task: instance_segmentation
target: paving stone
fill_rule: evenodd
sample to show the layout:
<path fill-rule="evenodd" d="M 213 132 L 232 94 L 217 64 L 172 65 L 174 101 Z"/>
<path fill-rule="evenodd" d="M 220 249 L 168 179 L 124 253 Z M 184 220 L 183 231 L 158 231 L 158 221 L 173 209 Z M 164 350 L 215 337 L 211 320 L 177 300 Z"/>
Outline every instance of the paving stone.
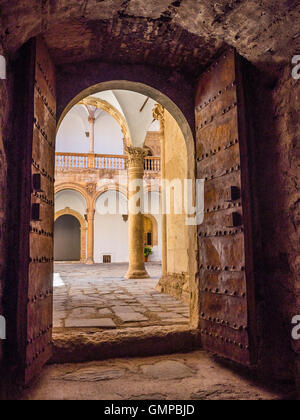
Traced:
<path fill-rule="evenodd" d="M 98 319 L 67 319 L 65 322 L 65 327 L 68 328 L 80 328 L 78 327 L 90 328 L 94 327 L 101 328 L 116 328 L 116 324 L 114 322 L 111 318 L 102 318 Z"/>
<path fill-rule="evenodd" d="M 159 312 L 156 314 L 162 318 L 179 318 L 182 316 L 173 312 Z"/>
<path fill-rule="evenodd" d="M 147 311 L 150 312 L 161 312 L 162 310 L 162 308 L 160 307 L 146 307 Z"/>
<path fill-rule="evenodd" d="M 119 369 L 99 368 L 100 367 L 94 368 L 90 367 L 92 368 L 80 369 L 62 376 L 57 379 L 68 381 L 91 382 L 105 381 L 108 380 L 117 379 L 124 375 L 124 370 Z"/>
<path fill-rule="evenodd" d="M 63 280 L 66 286 L 54 288 L 54 312 L 57 325 L 63 326 L 66 318 L 66 327 L 70 326 L 84 329 L 87 324 L 95 325 L 99 319 L 102 325 L 105 319 L 109 318 L 116 323 L 117 328 L 127 328 L 127 324 L 143 322 L 143 326 L 160 325 L 167 325 L 188 323 L 189 307 L 169 296 L 155 291 L 158 275 L 154 278 L 145 280 L 124 280 L 122 276 L 126 273 L 127 265 L 113 264 L 106 266 L 98 264 L 92 266 L 65 264 L 63 266 L 57 265 L 56 272 Z M 155 270 L 160 270 L 160 266 L 156 265 Z"/>
<path fill-rule="evenodd" d="M 112 310 L 114 311 L 129 312 L 139 312 L 140 310 L 144 310 L 144 307 L 139 305 L 140 306 L 134 305 L 123 305 L 125 306 L 119 305 L 115 305 L 117 306 L 112 306 Z"/>
<path fill-rule="evenodd" d="M 97 311 L 93 308 L 89 307 L 81 307 L 72 310 L 69 315 L 70 318 L 81 318 L 85 317 L 85 319 L 92 317 L 97 315 Z"/>
<path fill-rule="evenodd" d="M 124 323 L 129 322 L 137 322 L 148 321 L 148 318 L 143 315 L 139 313 L 134 312 L 132 313 L 120 313 L 117 315 Z"/>
<path fill-rule="evenodd" d="M 180 362 L 169 360 L 165 361 L 162 361 L 154 364 L 141 366 L 141 369 L 144 375 L 150 378 L 164 380 L 169 380 L 182 379 L 190 377 L 194 375 L 194 371 L 184 364 Z"/>
<path fill-rule="evenodd" d="M 112 313 L 111 309 L 107 308 L 102 308 L 104 309 L 99 309 L 98 312 L 99 315 L 111 315 Z"/>

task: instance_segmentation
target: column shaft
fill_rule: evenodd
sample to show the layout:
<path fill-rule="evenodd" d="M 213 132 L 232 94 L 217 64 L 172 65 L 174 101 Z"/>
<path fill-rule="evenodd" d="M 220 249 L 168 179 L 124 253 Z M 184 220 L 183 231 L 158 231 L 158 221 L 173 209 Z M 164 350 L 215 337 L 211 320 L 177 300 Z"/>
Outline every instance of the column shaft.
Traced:
<path fill-rule="evenodd" d="M 86 264 L 90 265 L 94 264 L 94 220 L 95 210 L 88 210 L 87 213 L 88 224 L 87 233 L 87 257 Z"/>
<path fill-rule="evenodd" d="M 88 122 L 89 120 L 90 128 L 90 149 L 89 153 L 94 154 L 94 146 L 95 128 L 95 118 L 93 117 L 89 117 Z"/>
<path fill-rule="evenodd" d="M 161 222 L 162 244 L 162 278 L 167 277 L 167 226 L 166 203 L 166 192 L 164 186 L 164 182 L 162 182 L 161 195 L 161 201 L 160 205 L 161 209 Z M 161 155 L 161 181 L 165 181 L 165 164 L 166 166 L 165 157 L 165 129 L 164 114 L 164 110 L 163 105 L 157 104 L 154 109 L 153 115 L 155 119 L 160 121 L 160 133 Z"/>
<path fill-rule="evenodd" d="M 144 256 L 144 225 L 143 202 L 143 197 L 144 193 L 143 188 L 144 164 L 144 159 L 147 153 L 146 149 L 131 147 L 127 147 L 126 151 L 128 155 L 128 166 L 129 188 L 129 204 L 128 208 L 129 212 L 129 269 L 126 275 L 126 278 L 131 279 L 148 278 L 149 276 L 145 269 Z M 137 193 L 139 194 L 139 203 L 136 203 Z M 137 208 L 137 204 L 139 204 L 139 208 Z"/>

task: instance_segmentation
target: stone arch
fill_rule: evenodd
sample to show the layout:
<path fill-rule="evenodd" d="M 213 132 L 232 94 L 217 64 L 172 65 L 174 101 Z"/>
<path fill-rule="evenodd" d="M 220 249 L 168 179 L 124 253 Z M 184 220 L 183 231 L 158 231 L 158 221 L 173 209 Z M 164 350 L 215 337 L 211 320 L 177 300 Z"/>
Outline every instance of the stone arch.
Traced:
<path fill-rule="evenodd" d="M 144 193 L 154 192 L 158 192 L 157 193 L 161 194 L 161 187 L 160 183 L 158 184 L 160 185 L 154 186 L 151 184 L 146 184 L 144 187 Z"/>
<path fill-rule="evenodd" d="M 84 199 L 86 203 L 86 207 L 88 208 L 92 208 L 92 198 L 88 193 L 84 187 L 75 183 L 63 183 L 61 184 L 55 185 L 55 189 L 54 193 L 56 194 L 64 190 L 73 190 L 81 194 Z"/>
<path fill-rule="evenodd" d="M 91 85 L 82 89 L 81 91 L 77 89 L 74 91 L 75 96 L 67 103 L 68 98 L 63 100 L 67 102 L 63 105 L 58 123 L 58 127 L 59 127 L 63 119 L 72 107 L 74 106 L 84 99 L 96 93 L 111 90 L 127 90 L 142 94 L 153 99 L 158 103 L 168 110 L 175 120 L 180 128 L 184 137 L 187 149 L 187 154 L 189 163 L 188 170 L 188 178 L 195 179 L 195 154 L 194 129 L 192 123 L 188 121 L 186 116 L 176 103 L 168 96 L 157 89 L 147 84 L 125 80 L 113 80 L 109 81 L 105 81 Z M 65 80 L 64 83 L 68 83 Z"/>
<path fill-rule="evenodd" d="M 94 209 L 98 198 L 104 193 L 108 191 L 116 191 L 124 195 L 127 200 L 128 200 L 128 192 L 127 188 L 118 184 L 116 184 L 109 186 L 105 186 L 101 188 L 101 189 L 97 191 L 93 198 L 92 203 Z"/>
<path fill-rule="evenodd" d="M 80 262 L 85 264 L 86 260 L 86 256 L 87 240 L 86 235 L 87 237 L 87 226 L 86 222 L 84 218 L 81 214 L 74 210 L 68 207 L 65 208 L 55 213 L 54 219 L 54 223 L 59 217 L 66 215 L 70 215 L 74 217 L 79 221 L 80 225 L 80 234 L 81 238 L 80 245 Z"/>
<path fill-rule="evenodd" d="M 125 153 L 125 148 L 131 144 L 129 129 L 125 118 L 115 107 L 106 101 L 102 99 L 93 97 L 94 96 L 90 96 L 88 97 L 83 99 L 77 104 L 90 105 L 91 105 L 103 110 L 112 116 L 117 122 L 120 126 L 124 137 L 123 138 L 123 139 L 124 144 L 123 149 Z"/>
<path fill-rule="evenodd" d="M 158 223 L 156 219 L 153 215 L 147 213 L 147 214 L 144 215 L 144 218 L 147 219 L 147 218 L 151 221 L 152 227 L 152 245 L 150 246 L 157 246 L 158 244 Z"/>

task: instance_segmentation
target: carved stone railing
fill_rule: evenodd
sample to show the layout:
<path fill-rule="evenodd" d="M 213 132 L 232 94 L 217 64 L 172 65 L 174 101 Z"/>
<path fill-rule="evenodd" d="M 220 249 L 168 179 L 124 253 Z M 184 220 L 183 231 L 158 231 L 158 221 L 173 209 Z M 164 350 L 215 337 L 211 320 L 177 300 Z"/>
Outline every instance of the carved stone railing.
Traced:
<path fill-rule="evenodd" d="M 125 155 L 92 154 L 69 153 L 65 153 L 57 152 L 55 159 L 55 170 L 62 169 L 70 170 L 83 169 L 94 169 L 117 170 L 126 170 L 127 168 L 128 157 Z M 161 163 L 159 157 L 145 157 L 145 172 L 160 172 Z"/>

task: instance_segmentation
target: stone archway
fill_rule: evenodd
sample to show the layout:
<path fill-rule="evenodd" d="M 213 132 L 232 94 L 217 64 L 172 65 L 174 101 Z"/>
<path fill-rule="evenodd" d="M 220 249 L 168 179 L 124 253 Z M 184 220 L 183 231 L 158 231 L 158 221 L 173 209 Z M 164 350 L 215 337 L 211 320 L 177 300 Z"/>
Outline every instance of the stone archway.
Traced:
<path fill-rule="evenodd" d="M 86 222 L 84 218 L 81 214 L 74 210 L 68 207 L 66 207 L 66 208 L 55 213 L 54 222 L 55 222 L 62 216 L 66 215 L 70 215 L 74 217 L 79 221 L 80 225 L 80 262 L 85 264 L 86 260 L 86 254 L 87 242 L 86 238 L 87 234 L 87 227 Z"/>
<path fill-rule="evenodd" d="M 157 246 L 158 244 L 158 224 L 156 219 L 153 215 L 149 214 L 145 214 L 147 215 L 144 215 L 144 224 L 146 227 L 147 223 L 147 218 L 150 223 L 149 222 L 149 226 L 150 230 L 147 232 L 145 230 L 145 235 L 148 233 L 151 233 L 151 244 L 146 243 L 146 245 L 153 246 Z M 145 238 L 146 240 L 146 235 Z"/>
<path fill-rule="evenodd" d="M 185 140 L 187 149 L 188 161 L 190 162 L 188 170 L 188 178 L 195 179 L 195 143 L 193 134 L 194 130 L 191 125 L 186 116 L 176 103 L 172 101 L 169 97 L 160 91 L 146 84 L 125 80 L 114 80 L 110 81 L 106 81 L 92 85 L 82 90 L 67 103 L 59 116 L 59 119 L 57 129 L 66 115 L 72 107 L 84 99 L 96 93 L 111 90 L 126 90 L 136 92 L 148 97 L 150 97 L 163 106 L 174 118 L 181 130 Z"/>
<path fill-rule="evenodd" d="M 103 110 L 112 116 L 117 122 L 120 126 L 123 134 L 124 136 L 123 140 L 124 144 L 123 147 L 123 151 L 125 151 L 126 146 L 129 146 L 131 142 L 130 141 L 130 135 L 127 123 L 124 117 L 118 110 L 105 100 L 91 96 L 81 100 L 78 104 L 91 105 Z"/>

